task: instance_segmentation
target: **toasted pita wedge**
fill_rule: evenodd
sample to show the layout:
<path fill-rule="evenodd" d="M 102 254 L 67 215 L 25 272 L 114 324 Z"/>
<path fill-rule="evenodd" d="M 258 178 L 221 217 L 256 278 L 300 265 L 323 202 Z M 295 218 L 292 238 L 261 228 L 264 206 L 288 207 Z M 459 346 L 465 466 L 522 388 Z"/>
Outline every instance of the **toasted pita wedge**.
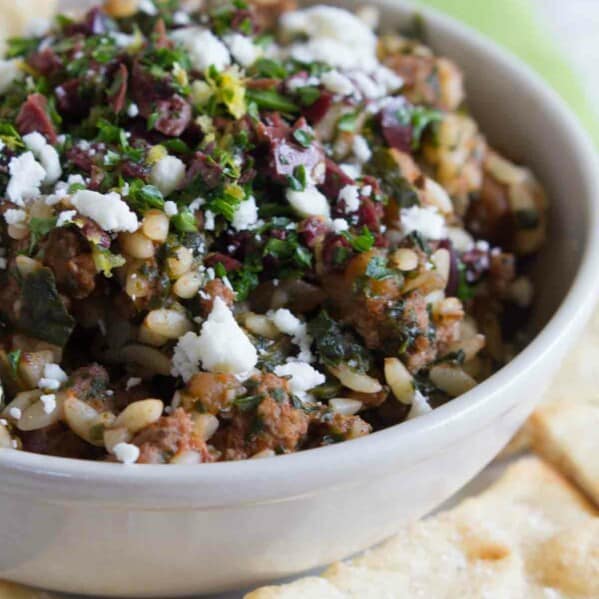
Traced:
<path fill-rule="evenodd" d="M 330 584 L 315 598 L 372 599 L 400 599 L 417 596 L 453 599 L 498 598 L 544 598 L 552 596 L 579 598 L 599 596 L 599 520 L 595 508 L 559 474 L 536 458 L 524 458 L 508 469 L 502 478 L 481 495 L 465 501 L 453 510 L 405 527 L 396 537 L 351 562 L 335 564 L 325 572 L 324 577 Z M 265 595 L 261 589 L 249 595 L 249 599 L 287 599 L 298 596 L 286 594 L 301 589 L 301 581 L 282 587 L 270 587 Z M 342 594 L 333 595 L 333 587 Z"/>
<path fill-rule="evenodd" d="M 599 404 L 573 403 L 559 403 L 540 407 L 532 416 L 528 426 L 534 451 L 550 462 L 566 476 L 579 485 L 582 490 L 599 506 Z"/>
<path fill-rule="evenodd" d="M 4 581 L 0 581 L 0 599 L 51 599 L 55 596 L 49 593 L 28 588 L 24 586 Z"/>

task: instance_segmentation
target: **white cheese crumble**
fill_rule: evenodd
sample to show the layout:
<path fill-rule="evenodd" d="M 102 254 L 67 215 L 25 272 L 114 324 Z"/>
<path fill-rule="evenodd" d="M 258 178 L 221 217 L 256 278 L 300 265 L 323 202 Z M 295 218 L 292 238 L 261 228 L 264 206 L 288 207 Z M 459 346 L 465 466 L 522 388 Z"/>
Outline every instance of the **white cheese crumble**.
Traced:
<path fill-rule="evenodd" d="M 106 194 L 88 190 L 78 190 L 71 198 L 71 204 L 77 209 L 79 213 L 90 218 L 100 225 L 105 231 L 114 232 L 135 232 L 139 225 L 137 217 L 130 209 L 127 203 L 123 201 L 118 193 L 114 192 Z"/>
<path fill-rule="evenodd" d="M 338 218 L 333 220 L 332 225 L 333 225 L 333 229 L 336 233 L 340 233 L 349 229 L 349 224 L 346 220 L 341 218 Z"/>
<path fill-rule="evenodd" d="M 233 374 L 240 374 L 252 370 L 256 364 L 258 359 L 256 350 L 243 330 L 236 321 L 231 311 L 226 304 L 220 297 L 216 297 L 210 314 L 203 324 L 199 336 L 190 332 L 180 338 L 173 356 L 173 376 L 181 376 L 187 382 L 198 370 L 199 361 L 204 369 L 213 372 Z"/>
<path fill-rule="evenodd" d="M 56 408 L 56 394 L 43 394 L 39 397 L 43 405 L 43 409 L 46 414 L 52 414 Z"/>
<path fill-rule="evenodd" d="M 215 230 L 216 225 L 215 220 L 216 215 L 210 210 L 206 210 L 204 214 L 204 229 L 208 231 L 212 231 Z"/>
<path fill-rule="evenodd" d="M 416 389 L 414 396 L 412 404 L 409 412 L 407 418 L 410 419 L 416 418 L 426 414 L 432 411 L 432 409 L 428 402 L 427 398 L 423 395 Z"/>
<path fill-rule="evenodd" d="M 224 40 L 228 47 L 233 58 L 243 67 L 248 67 L 252 65 L 262 56 L 263 52 L 262 48 L 254 44 L 251 38 L 237 33 L 225 35 Z"/>
<path fill-rule="evenodd" d="M 46 174 L 43 183 L 46 184 L 52 184 L 56 183 L 62 174 L 62 170 L 58 153 L 53 146 L 49 144 L 44 136 L 38 132 L 33 132 L 23 136 L 23 140 L 26 146 L 34 155 L 45 170 Z"/>
<path fill-rule="evenodd" d="M 21 417 L 22 416 L 22 412 L 19 408 L 15 407 L 11 407 L 8 411 L 8 415 L 13 419 L 18 421 Z"/>
<path fill-rule="evenodd" d="M 167 155 L 154 164 L 151 173 L 151 181 L 161 192 L 166 197 L 181 186 L 185 177 L 185 165 L 178 157 Z"/>
<path fill-rule="evenodd" d="M 128 106 L 127 110 L 127 114 L 130 118 L 134 118 L 138 116 L 139 114 L 139 108 L 137 104 L 136 103 L 132 103 Z"/>
<path fill-rule="evenodd" d="M 349 78 L 341 73 L 337 70 L 333 70 L 324 73 L 321 78 L 322 83 L 327 90 L 335 94 L 346 96 L 352 95 L 355 91 L 354 86 Z"/>
<path fill-rule="evenodd" d="M 372 152 L 367 141 L 364 137 L 360 135 L 356 135 L 353 140 L 352 149 L 355 157 L 359 163 L 363 164 L 368 162 L 372 157 Z"/>
<path fill-rule="evenodd" d="M 175 30 L 171 35 L 174 40 L 182 44 L 188 52 L 193 67 L 197 70 L 203 72 L 213 65 L 219 70 L 223 70 L 231 64 L 231 58 L 228 50 L 224 43 L 210 31 L 202 27 L 190 27 L 183 29 Z"/>
<path fill-rule="evenodd" d="M 354 212 L 358 210 L 360 206 L 360 199 L 359 188 L 354 185 L 347 185 L 340 190 L 338 200 L 345 202 L 345 212 L 349 213 Z"/>
<path fill-rule="evenodd" d="M 316 187 L 310 186 L 301 191 L 296 191 L 292 189 L 288 189 L 286 193 L 287 200 L 296 213 L 301 217 L 320 216 L 330 217 L 330 208 L 327 199 Z"/>
<path fill-rule="evenodd" d="M 292 44 L 289 50 L 292 57 L 304 63 L 321 62 L 344 69 L 363 69 L 370 72 L 378 66 L 377 51 L 377 37 L 362 21 L 349 11 L 334 7 L 319 5 L 302 10 L 285 13 L 280 20 L 282 33 L 288 37 L 303 35 L 308 39 Z"/>
<path fill-rule="evenodd" d="M 182 10 L 177 10 L 173 15 L 173 23 L 180 26 L 189 24 L 191 21 L 190 17 L 188 13 Z"/>
<path fill-rule="evenodd" d="M 14 203 L 20 206 L 24 206 L 24 201 L 39 195 L 41 185 L 46 176 L 46 170 L 36 161 L 32 152 L 29 151 L 19 156 L 12 158 L 9 164 L 10 179 L 7 188 L 7 197 Z"/>
<path fill-rule="evenodd" d="M 151 16 L 157 15 L 158 13 L 157 9 L 152 0 L 139 0 L 138 7 L 139 11 L 143 12 Z"/>
<path fill-rule="evenodd" d="M 239 204 L 233 217 L 232 226 L 236 231 L 240 231 L 247 230 L 257 223 L 258 219 L 258 210 L 255 198 L 251 195 L 249 198 Z"/>
<path fill-rule="evenodd" d="M 291 392 L 303 401 L 309 398 L 308 391 L 322 384 L 326 381 L 326 377 L 309 364 L 304 362 L 290 362 L 275 367 L 274 371 L 277 376 L 284 377 L 290 377 L 289 386 Z"/>
<path fill-rule="evenodd" d="M 131 464 L 135 463 L 138 459 L 140 454 L 140 450 L 136 445 L 123 442 L 119 442 L 113 447 L 112 451 L 117 459 L 124 464 Z"/>
<path fill-rule="evenodd" d="M 25 222 L 27 215 L 25 211 L 21 209 L 17 209 L 9 208 L 4 213 L 4 219 L 8 225 L 15 225 L 20 224 Z"/>
<path fill-rule="evenodd" d="M 77 214 L 75 210 L 68 210 L 60 212 L 57 218 L 56 226 L 61 227 L 70 222 L 71 222 L 76 215 Z"/>
<path fill-rule="evenodd" d="M 358 179 L 361 175 L 361 169 L 360 165 L 353 164 L 349 163 L 343 163 L 339 165 L 344 174 L 345 174 L 352 179 Z"/>
<path fill-rule="evenodd" d="M 401 228 L 404 235 L 408 235 L 413 232 L 417 232 L 427 239 L 432 239 L 436 240 L 443 239 L 446 235 L 445 220 L 435 207 L 426 207 L 413 206 L 401 210 Z"/>
<path fill-rule="evenodd" d="M 68 380 L 68 376 L 58 364 L 49 363 L 44 366 L 43 376 L 38 383 L 38 387 L 45 390 L 54 391 L 60 388 L 60 386 Z"/>
<path fill-rule="evenodd" d="M 19 61 L 15 60 L 0 60 L 0 94 L 5 93 L 12 83 L 17 79 L 22 78 L 22 72 L 19 68 Z"/>
<path fill-rule="evenodd" d="M 300 351 L 296 360 L 303 362 L 311 362 L 314 358 L 310 349 L 313 339 L 308 333 L 307 329 L 307 325 L 290 312 L 287 308 L 280 308 L 275 311 L 271 311 L 267 315 L 271 321 L 277 328 L 281 332 L 292 337 L 292 342 L 299 347 Z"/>
<path fill-rule="evenodd" d="M 175 216 L 178 212 L 178 208 L 176 203 L 172 201 L 166 201 L 164 204 L 164 211 L 167 216 L 171 217 Z"/>

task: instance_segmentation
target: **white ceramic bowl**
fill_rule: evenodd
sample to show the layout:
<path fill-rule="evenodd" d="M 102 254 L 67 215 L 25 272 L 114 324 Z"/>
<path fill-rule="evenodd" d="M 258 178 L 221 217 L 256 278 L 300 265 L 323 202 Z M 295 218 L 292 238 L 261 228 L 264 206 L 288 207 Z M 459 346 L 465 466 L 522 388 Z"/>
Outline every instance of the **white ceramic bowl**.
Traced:
<path fill-rule="evenodd" d="M 494 144 L 531 165 L 551 192 L 551 224 L 549 240 L 537 267 L 538 296 L 533 326 L 542 331 L 526 349 L 506 367 L 472 391 L 425 416 L 359 440 L 273 459 L 194 466 L 128 466 L 52 458 L 9 450 L 0 451 L 0 577 L 57 590 L 91 594 L 161 596 L 213 592 L 268 581 L 319 566 L 365 548 L 392 534 L 402 523 L 426 514 L 467 482 L 495 456 L 527 416 L 585 322 L 597 295 L 599 263 L 599 181 L 593 148 L 564 104 L 526 67 L 468 29 L 438 14 L 424 11 L 431 42 L 437 50 L 455 59 L 466 72 L 471 109 Z M 384 23 L 396 23 L 410 17 L 412 10 L 392 0 L 377 2 L 385 11 Z"/>

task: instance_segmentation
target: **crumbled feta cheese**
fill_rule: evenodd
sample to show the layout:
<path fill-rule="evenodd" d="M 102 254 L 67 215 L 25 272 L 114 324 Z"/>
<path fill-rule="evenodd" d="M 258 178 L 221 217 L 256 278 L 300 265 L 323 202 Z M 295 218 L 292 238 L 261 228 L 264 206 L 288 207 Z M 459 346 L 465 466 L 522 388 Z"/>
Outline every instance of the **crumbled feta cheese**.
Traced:
<path fill-rule="evenodd" d="M 216 226 L 215 221 L 215 215 L 212 211 L 208 210 L 206 210 L 204 215 L 205 219 L 204 224 L 204 229 L 208 231 L 214 231 Z"/>
<path fill-rule="evenodd" d="M 59 389 L 61 385 L 68 380 L 68 376 L 58 364 L 49 363 L 44 366 L 43 377 L 39 380 L 38 385 L 39 388 L 53 391 Z"/>
<path fill-rule="evenodd" d="M 129 390 L 141 384 L 142 380 L 140 377 L 132 377 L 127 380 L 126 385 L 126 390 Z"/>
<path fill-rule="evenodd" d="M 282 333 L 293 336 L 299 332 L 303 324 L 297 317 L 292 314 L 290 310 L 283 308 L 281 308 L 269 314 L 269 318 L 273 323 Z"/>
<path fill-rule="evenodd" d="M 15 60 L 0 60 L 0 94 L 4 94 L 15 80 L 21 78 L 23 73 L 19 68 L 19 61 Z"/>
<path fill-rule="evenodd" d="M 143 12 L 151 16 L 154 16 L 158 14 L 158 11 L 152 0 L 139 0 L 138 7 L 139 11 Z"/>
<path fill-rule="evenodd" d="M 327 90 L 335 94 L 346 96 L 352 95 L 355 91 L 354 86 L 349 78 L 336 70 L 332 70 L 324 73 L 321 78 L 322 83 Z"/>
<path fill-rule="evenodd" d="M 231 64 L 231 58 L 228 50 L 224 43 L 210 31 L 202 27 L 190 27 L 182 29 L 176 30 L 171 34 L 173 39 L 183 45 L 187 49 L 192 64 L 195 69 L 202 72 L 206 71 L 211 65 L 215 66 L 218 70 L 222 70 Z"/>
<path fill-rule="evenodd" d="M 139 114 L 139 108 L 137 104 L 136 103 L 132 103 L 128 106 L 127 110 L 127 114 L 130 118 L 134 118 L 138 116 Z"/>
<path fill-rule="evenodd" d="M 437 240 L 442 239 L 446 236 L 446 232 L 445 221 L 441 215 L 435 207 L 425 207 L 413 206 L 401 210 L 401 228 L 404 235 L 407 235 L 413 232 L 419 232 L 424 238 Z"/>
<path fill-rule="evenodd" d="M 166 197 L 181 186 L 185 177 L 185 165 L 178 157 L 167 155 L 154 164 L 151 173 L 151 181 L 161 192 Z"/>
<path fill-rule="evenodd" d="M 40 399 L 43 405 L 43 409 L 46 414 L 51 414 L 56 408 L 56 394 L 41 394 Z"/>
<path fill-rule="evenodd" d="M 233 228 L 237 231 L 247 230 L 257 223 L 258 219 L 258 211 L 255 198 L 251 196 L 239 204 L 233 217 L 232 224 Z"/>
<path fill-rule="evenodd" d="M 301 321 L 287 309 L 283 308 L 269 312 L 267 315 L 273 324 L 283 333 L 292 337 L 292 342 L 299 347 L 300 351 L 296 359 L 303 362 L 311 362 L 314 358 L 311 352 L 312 338 L 308 333 L 306 324 Z"/>
<path fill-rule="evenodd" d="M 220 297 L 216 297 L 213 303 L 212 311 L 202 326 L 198 341 L 200 357 L 203 368 L 212 372 L 218 372 L 235 374 L 249 371 L 257 364 L 257 352 L 246 334 L 236 321 L 231 311 L 226 304 Z"/>
<path fill-rule="evenodd" d="M 67 211 L 63 211 L 59 213 L 56 224 L 57 227 L 61 227 L 70 222 L 71 222 L 76 215 L 77 214 L 75 210 L 69 210 Z"/>
<path fill-rule="evenodd" d="M 53 184 L 59 179 L 62 174 L 62 170 L 58 153 L 53 146 L 47 143 L 46 138 L 38 132 L 33 132 L 23 136 L 23 140 L 26 146 L 35 156 L 45 170 L 46 174 L 43 183 L 46 184 Z"/>
<path fill-rule="evenodd" d="M 8 415 L 15 420 L 19 420 L 22 416 L 22 412 L 19 408 L 15 407 L 11 407 L 8 411 Z"/>
<path fill-rule="evenodd" d="M 252 65 L 262 56 L 263 52 L 262 48 L 253 43 L 252 39 L 238 33 L 233 33 L 225 36 L 224 40 L 228 47 L 235 61 L 244 67 L 248 67 Z"/>
<path fill-rule="evenodd" d="M 79 213 L 90 218 L 100 225 L 105 231 L 114 232 L 135 232 L 139 225 L 137 217 L 130 209 L 127 203 L 122 200 L 118 193 L 114 192 L 106 194 L 88 190 L 78 190 L 71 198 L 71 204 L 77 209 Z"/>
<path fill-rule="evenodd" d="M 359 188 L 355 185 L 347 185 L 340 190 L 338 200 L 344 202 L 345 206 L 345 212 L 349 213 L 354 212 L 358 210 L 360 206 L 360 199 Z"/>
<path fill-rule="evenodd" d="M 310 186 L 302 191 L 296 191 L 289 188 L 286 193 L 287 200 L 291 206 L 300 217 L 321 216 L 330 217 L 330 208 L 327 199 L 316 187 Z"/>
<path fill-rule="evenodd" d="M 339 165 L 344 174 L 346 174 L 349 178 L 354 179 L 358 179 L 361 175 L 361 166 L 359 165 L 347 163 L 344 163 Z"/>
<path fill-rule="evenodd" d="M 177 25 L 181 26 L 189 24 L 191 20 L 189 14 L 182 10 L 178 10 L 173 13 L 173 23 Z"/>
<path fill-rule="evenodd" d="M 178 212 L 177 204 L 175 202 L 171 201 L 166 201 L 164 204 L 164 211 L 167 216 L 171 217 L 175 216 Z"/>
<path fill-rule="evenodd" d="M 128 34 L 117 31 L 110 31 L 108 34 L 118 47 L 122 48 L 126 48 L 132 46 L 136 43 L 136 36 Z"/>
<path fill-rule="evenodd" d="M 291 392 L 302 400 L 308 399 L 308 391 L 322 384 L 326 381 L 326 377 L 309 364 L 304 362 L 290 362 L 275 367 L 274 371 L 277 376 L 284 377 L 290 376 L 289 387 Z"/>
<path fill-rule="evenodd" d="M 21 209 L 16 209 L 8 208 L 4 213 L 4 219 L 8 225 L 15 225 L 19 224 L 24 223 L 27 217 L 27 213 Z"/>
<path fill-rule="evenodd" d="M 45 169 L 36 161 L 32 152 L 29 151 L 19 156 L 12 158 L 9 164 L 10 179 L 7 188 L 7 197 L 14 203 L 20 206 L 24 206 L 24 201 L 40 194 L 40 187 L 46 175 Z"/>
<path fill-rule="evenodd" d="M 416 390 L 414 396 L 412 404 L 409 412 L 407 418 L 410 419 L 416 418 L 426 414 L 432 411 L 432 409 L 428 402 L 426 397 Z"/>
<path fill-rule="evenodd" d="M 352 148 L 355 158 L 362 164 L 367 163 L 372 157 L 372 152 L 367 141 L 364 137 L 360 135 L 356 135 L 353 140 Z"/>
<path fill-rule="evenodd" d="M 353 14 L 346 10 L 334 7 L 319 5 L 302 10 L 286 13 L 280 18 L 282 33 L 288 37 L 303 35 L 308 39 L 291 45 L 290 54 L 299 61 L 307 63 L 321 62 L 344 69 L 356 68 L 371 71 L 378 65 L 377 52 L 377 37 L 369 28 Z"/>
<path fill-rule="evenodd" d="M 256 364 L 258 359 L 256 350 L 243 330 L 236 321 L 230 309 L 220 297 L 216 297 L 210 314 L 203 324 L 201 330 L 200 335 L 190 332 L 181 337 L 174 350 L 172 371 L 174 376 L 180 376 L 187 382 L 198 370 L 198 366 L 200 362 L 205 370 L 222 373 L 239 374 L 252 370 Z"/>
<path fill-rule="evenodd" d="M 140 454 L 140 450 L 136 445 L 123 442 L 119 442 L 113 447 L 112 451 L 117 459 L 124 464 L 131 464 L 135 463 L 138 459 Z"/>
<path fill-rule="evenodd" d="M 188 207 L 189 211 L 193 213 L 206 203 L 206 201 L 204 198 L 198 197 L 191 202 Z"/>
<path fill-rule="evenodd" d="M 349 225 L 347 221 L 346 220 L 341 218 L 338 218 L 333 220 L 332 225 L 333 225 L 333 229 L 336 233 L 340 233 L 349 229 Z"/>

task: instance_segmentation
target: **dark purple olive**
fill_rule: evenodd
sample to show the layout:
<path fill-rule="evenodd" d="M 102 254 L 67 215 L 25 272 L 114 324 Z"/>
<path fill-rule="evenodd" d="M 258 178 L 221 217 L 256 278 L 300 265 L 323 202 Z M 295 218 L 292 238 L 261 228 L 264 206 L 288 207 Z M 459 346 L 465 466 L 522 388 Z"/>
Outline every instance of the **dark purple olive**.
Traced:
<path fill-rule="evenodd" d="M 341 190 L 346 186 L 355 184 L 355 180 L 353 179 L 343 171 L 337 163 L 327 158 L 326 161 L 326 168 L 325 181 L 320 187 L 321 191 L 331 200 L 336 201 Z"/>
<path fill-rule="evenodd" d="M 45 136 L 51 144 L 56 144 L 57 136 L 54 126 L 48 114 L 48 103 L 46 97 L 39 93 L 35 93 L 28 96 L 26 100 L 21 107 L 16 119 L 17 128 L 20 134 L 23 135 L 34 132 L 38 132 Z"/>
<path fill-rule="evenodd" d="M 401 115 L 409 105 L 405 98 L 397 97 L 388 102 L 381 111 L 378 116 L 379 123 L 383 137 L 389 146 L 403 152 L 410 152 L 412 145 L 412 126 L 408 123 L 402 122 Z"/>

